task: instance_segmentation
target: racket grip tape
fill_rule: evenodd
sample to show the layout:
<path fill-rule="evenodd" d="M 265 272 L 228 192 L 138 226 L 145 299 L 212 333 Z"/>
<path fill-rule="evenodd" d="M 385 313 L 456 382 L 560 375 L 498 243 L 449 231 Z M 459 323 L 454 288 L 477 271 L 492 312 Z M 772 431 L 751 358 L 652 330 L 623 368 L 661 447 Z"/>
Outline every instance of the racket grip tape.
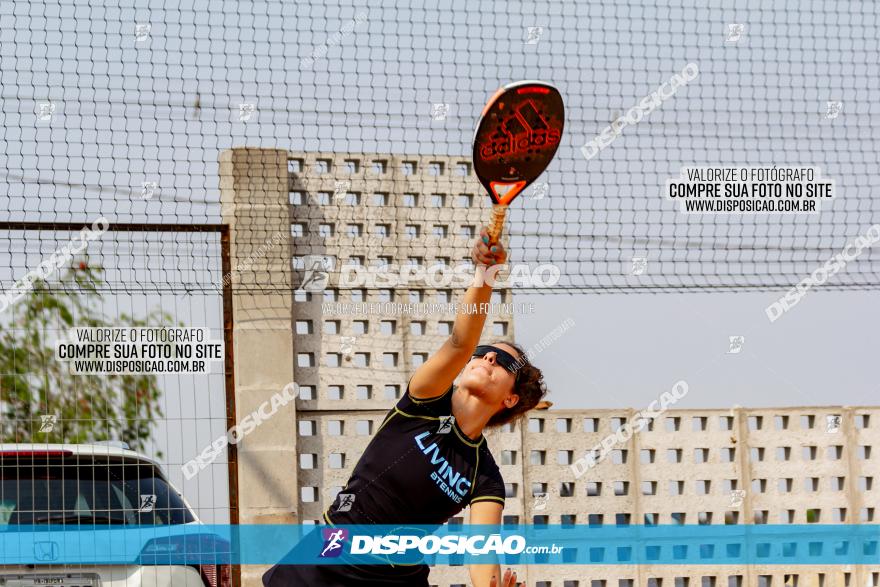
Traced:
<path fill-rule="evenodd" d="M 508 206 L 503 204 L 493 204 L 491 220 L 487 231 L 489 236 L 489 244 L 492 245 L 498 242 L 501 234 Z"/>

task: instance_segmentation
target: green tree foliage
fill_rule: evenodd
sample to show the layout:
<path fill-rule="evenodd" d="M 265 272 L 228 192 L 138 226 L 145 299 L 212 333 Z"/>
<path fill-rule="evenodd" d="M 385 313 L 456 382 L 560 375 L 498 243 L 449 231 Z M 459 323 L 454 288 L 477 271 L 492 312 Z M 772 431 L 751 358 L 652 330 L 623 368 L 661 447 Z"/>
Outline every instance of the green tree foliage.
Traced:
<path fill-rule="evenodd" d="M 77 443 L 105 440 L 123 440 L 136 450 L 144 449 L 152 433 L 153 423 L 163 416 L 159 405 L 160 391 L 155 375 L 133 374 L 74 375 L 70 372 L 67 363 L 55 359 L 55 341 L 74 327 L 161 326 L 170 324 L 173 318 L 157 309 L 141 319 L 122 313 L 115 322 L 110 322 L 95 309 L 101 299 L 102 269 L 80 261 L 66 271 L 51 287 L 45 281 L 35 280 L 33 289 L 9 308 L 0 319 L 0 442 Z M 41 416 L 56 416 L 55 425 L 46 425 Z"/>

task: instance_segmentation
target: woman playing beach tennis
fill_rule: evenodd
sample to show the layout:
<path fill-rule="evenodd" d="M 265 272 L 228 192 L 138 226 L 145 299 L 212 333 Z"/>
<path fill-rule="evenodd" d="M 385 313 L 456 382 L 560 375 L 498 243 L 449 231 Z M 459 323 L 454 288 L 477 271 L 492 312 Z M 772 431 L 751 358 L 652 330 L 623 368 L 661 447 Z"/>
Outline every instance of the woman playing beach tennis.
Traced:
<path fill-rule="evenodd" d="M 501 525 L 505 496 L 504 481 L 483 437 L 484 429 L 514 421 L 536 406 L 547 391 L 541 371 L 529 363 L 520 346 L 502 341 L 477 346 L 486 318 L 485 313 L 458 313 L 449 339 L 411 376 L 405 394 L 389 412 L 356 465 L 348 482 L 324 514 L 324 522 L 330 525 L 397 524 L 442 525 L 469 505 L 471 524 Z M 308 586 L 334 587 L 372 585 L 428 586 L 428 565 L 363 564 L 364 559 L 342 553 L 338 565 L 276 565 L 262 577 L 267 587 Z M 513 587 L 519 584 L 510 568 L 502 575 L 499 565 L 471 565 L 469 569 L 473 587 Z M 484 267 L 506 262 L 506 252 L 500 243 L 491 245 L 485 228 L 472 251 L 473 262 Z M 462 304 L 488 304 L 492 290 L 491 285 L 471 286 L 462 298 Z"/>

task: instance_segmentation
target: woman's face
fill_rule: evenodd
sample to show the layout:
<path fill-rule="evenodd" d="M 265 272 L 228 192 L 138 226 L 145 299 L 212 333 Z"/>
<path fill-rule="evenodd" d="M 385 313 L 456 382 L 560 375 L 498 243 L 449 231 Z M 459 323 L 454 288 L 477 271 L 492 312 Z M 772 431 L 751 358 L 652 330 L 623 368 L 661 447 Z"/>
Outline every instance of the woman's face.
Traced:
<path fill-rule="evenodd" d="M 460 374 L 459 385 L 464 387 L 473 395 L 479 396 L 486 403 L 497 407 L 496 411 L 506 408 L 511 408 L 518 402 L 519 398 L 513 391 L 515 380 L 515 374 L 510 372 L 496 362 L 496 353 L 492 351 L 481 357 L 472 357 Z M 492 345 L 504 350 L 518 360 L 520 356 L 519 352 L 511 346 L 504 343 L 498 343 Z"/>

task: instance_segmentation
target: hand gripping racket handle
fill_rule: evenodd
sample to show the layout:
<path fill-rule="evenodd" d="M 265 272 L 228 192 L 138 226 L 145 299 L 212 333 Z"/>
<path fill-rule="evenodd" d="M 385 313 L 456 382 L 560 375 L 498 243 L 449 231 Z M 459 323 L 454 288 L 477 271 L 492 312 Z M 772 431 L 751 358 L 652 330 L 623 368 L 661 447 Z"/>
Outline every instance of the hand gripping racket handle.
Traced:
<path fill-rule="evenodd" d="M 489 244 L 490 246 L 498 242 L 501 234 L 508 206 L 504 204 L 493 204 L 491 221 L 487 231 L 489 236 Z"/>

